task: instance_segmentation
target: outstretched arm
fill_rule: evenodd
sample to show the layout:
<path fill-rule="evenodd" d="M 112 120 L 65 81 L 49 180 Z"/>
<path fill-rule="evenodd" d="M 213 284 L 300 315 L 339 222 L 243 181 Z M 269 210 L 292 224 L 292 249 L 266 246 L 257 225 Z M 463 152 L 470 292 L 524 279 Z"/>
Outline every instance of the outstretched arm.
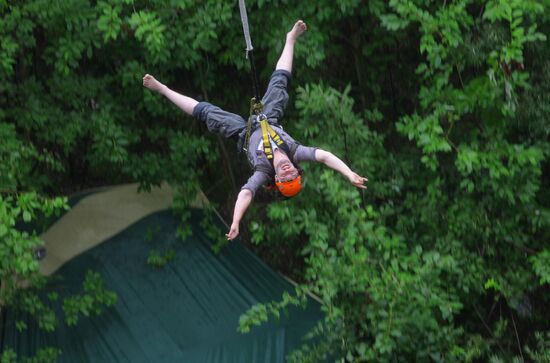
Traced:
<path fill-rule="evenodd" d="M 235 204 L 232 225 L 231 223 L 230 231 L 226 234 L 227 240 L 232 240 L 238 236 L 239 232 L 239 225 L 242 218 L 245 212 L 252 201 L 253 195 L 251 191 L 247 189 L 242 189 L 238 195 L 237 200 Z"/>
<path fill-rule="evenodd" d="M 341 160 L 333 154 L 329 152 L 319 149 L 315 150 L 315 157 L 317 161 L 323 163 L 329 167 L 339 172 L 343 175 L 355 186 L 359 188 L 365 189 L 368 187 L 364 184 L 369 180 L 367 178 L 363 177 L 354 172 Z"/>

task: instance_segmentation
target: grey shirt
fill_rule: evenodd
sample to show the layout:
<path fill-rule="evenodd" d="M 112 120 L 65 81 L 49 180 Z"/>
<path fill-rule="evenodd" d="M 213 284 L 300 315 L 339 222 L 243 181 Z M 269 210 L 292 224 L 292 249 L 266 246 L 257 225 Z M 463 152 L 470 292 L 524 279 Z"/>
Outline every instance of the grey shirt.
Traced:
<path fill-rule="evenodd" d="M 250 137 L 250 141 L 247 153 L 247 156 L 251 164 L 255 169 L 257 165 L 262 165 L 268 167 L 273 171 L 270 175 L 257 169 L 241 189 L 249 189 L 254 196 L 256 192 L 261 186 L 273 181 L 274 169 L 263 150 L 258 150 L 256 146 L 260 143 L 262 136 L 261 129 L 257 128 Z M 318 148 L 304 146 L 299 144 L 281 128 L 272 124 L 271 126 L 281 137 L 291 150 L 295 148 L 295 152 L 292 158 L 296 164 L 304 161 L 317 161 L 315 157 L 315 150 Z"/>

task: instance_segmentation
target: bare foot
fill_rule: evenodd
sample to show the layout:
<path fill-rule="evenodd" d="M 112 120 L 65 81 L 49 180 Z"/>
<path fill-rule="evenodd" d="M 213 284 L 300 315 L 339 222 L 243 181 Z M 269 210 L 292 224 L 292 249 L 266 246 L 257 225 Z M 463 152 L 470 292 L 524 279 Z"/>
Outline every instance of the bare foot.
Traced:
<path fill-rule="evenodd" d="M 294 25 L 290 32 L 287 33 L 287 39 L 295 41 L 307 30 L 307 24 L 303 21 L 302 20 L 298 20 Z"/>
<path fill-rule="evenodd" d="M 159 92 L 164 86 L 164 85 L 155 79 L 152 75 L 146 74 L 143 78 L 143 86 L 153 91 Z"/>

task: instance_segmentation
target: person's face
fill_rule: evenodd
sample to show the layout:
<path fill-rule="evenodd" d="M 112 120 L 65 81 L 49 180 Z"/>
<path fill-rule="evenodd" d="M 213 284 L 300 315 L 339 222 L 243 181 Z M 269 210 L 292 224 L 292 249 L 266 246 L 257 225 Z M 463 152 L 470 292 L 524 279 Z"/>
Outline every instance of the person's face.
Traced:
<path fill-rule="evenodd" d="M 285 159 L 280 160 L 275 167 L 276 177 L 279 181 L 283 182 L 295 179 L 299 174 L 297 168 L 292 164 L 288 158 L 283 158 Z"/>

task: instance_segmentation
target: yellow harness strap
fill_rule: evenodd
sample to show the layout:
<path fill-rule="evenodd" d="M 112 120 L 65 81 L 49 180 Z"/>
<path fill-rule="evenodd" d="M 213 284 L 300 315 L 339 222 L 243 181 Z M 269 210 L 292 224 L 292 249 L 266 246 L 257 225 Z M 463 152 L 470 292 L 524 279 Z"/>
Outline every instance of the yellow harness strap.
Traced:
<path fill-rule="evenodd" d="M 268 124 L 267 119 L 262 119 L 260 122 L 261 129 L 264 149 L 266 156 L 269 160 L 273 159 L 273 151 L 269 140 L 270 136 L 278 147 L 280 145 L 284 142 L 272 127 Z"/>

